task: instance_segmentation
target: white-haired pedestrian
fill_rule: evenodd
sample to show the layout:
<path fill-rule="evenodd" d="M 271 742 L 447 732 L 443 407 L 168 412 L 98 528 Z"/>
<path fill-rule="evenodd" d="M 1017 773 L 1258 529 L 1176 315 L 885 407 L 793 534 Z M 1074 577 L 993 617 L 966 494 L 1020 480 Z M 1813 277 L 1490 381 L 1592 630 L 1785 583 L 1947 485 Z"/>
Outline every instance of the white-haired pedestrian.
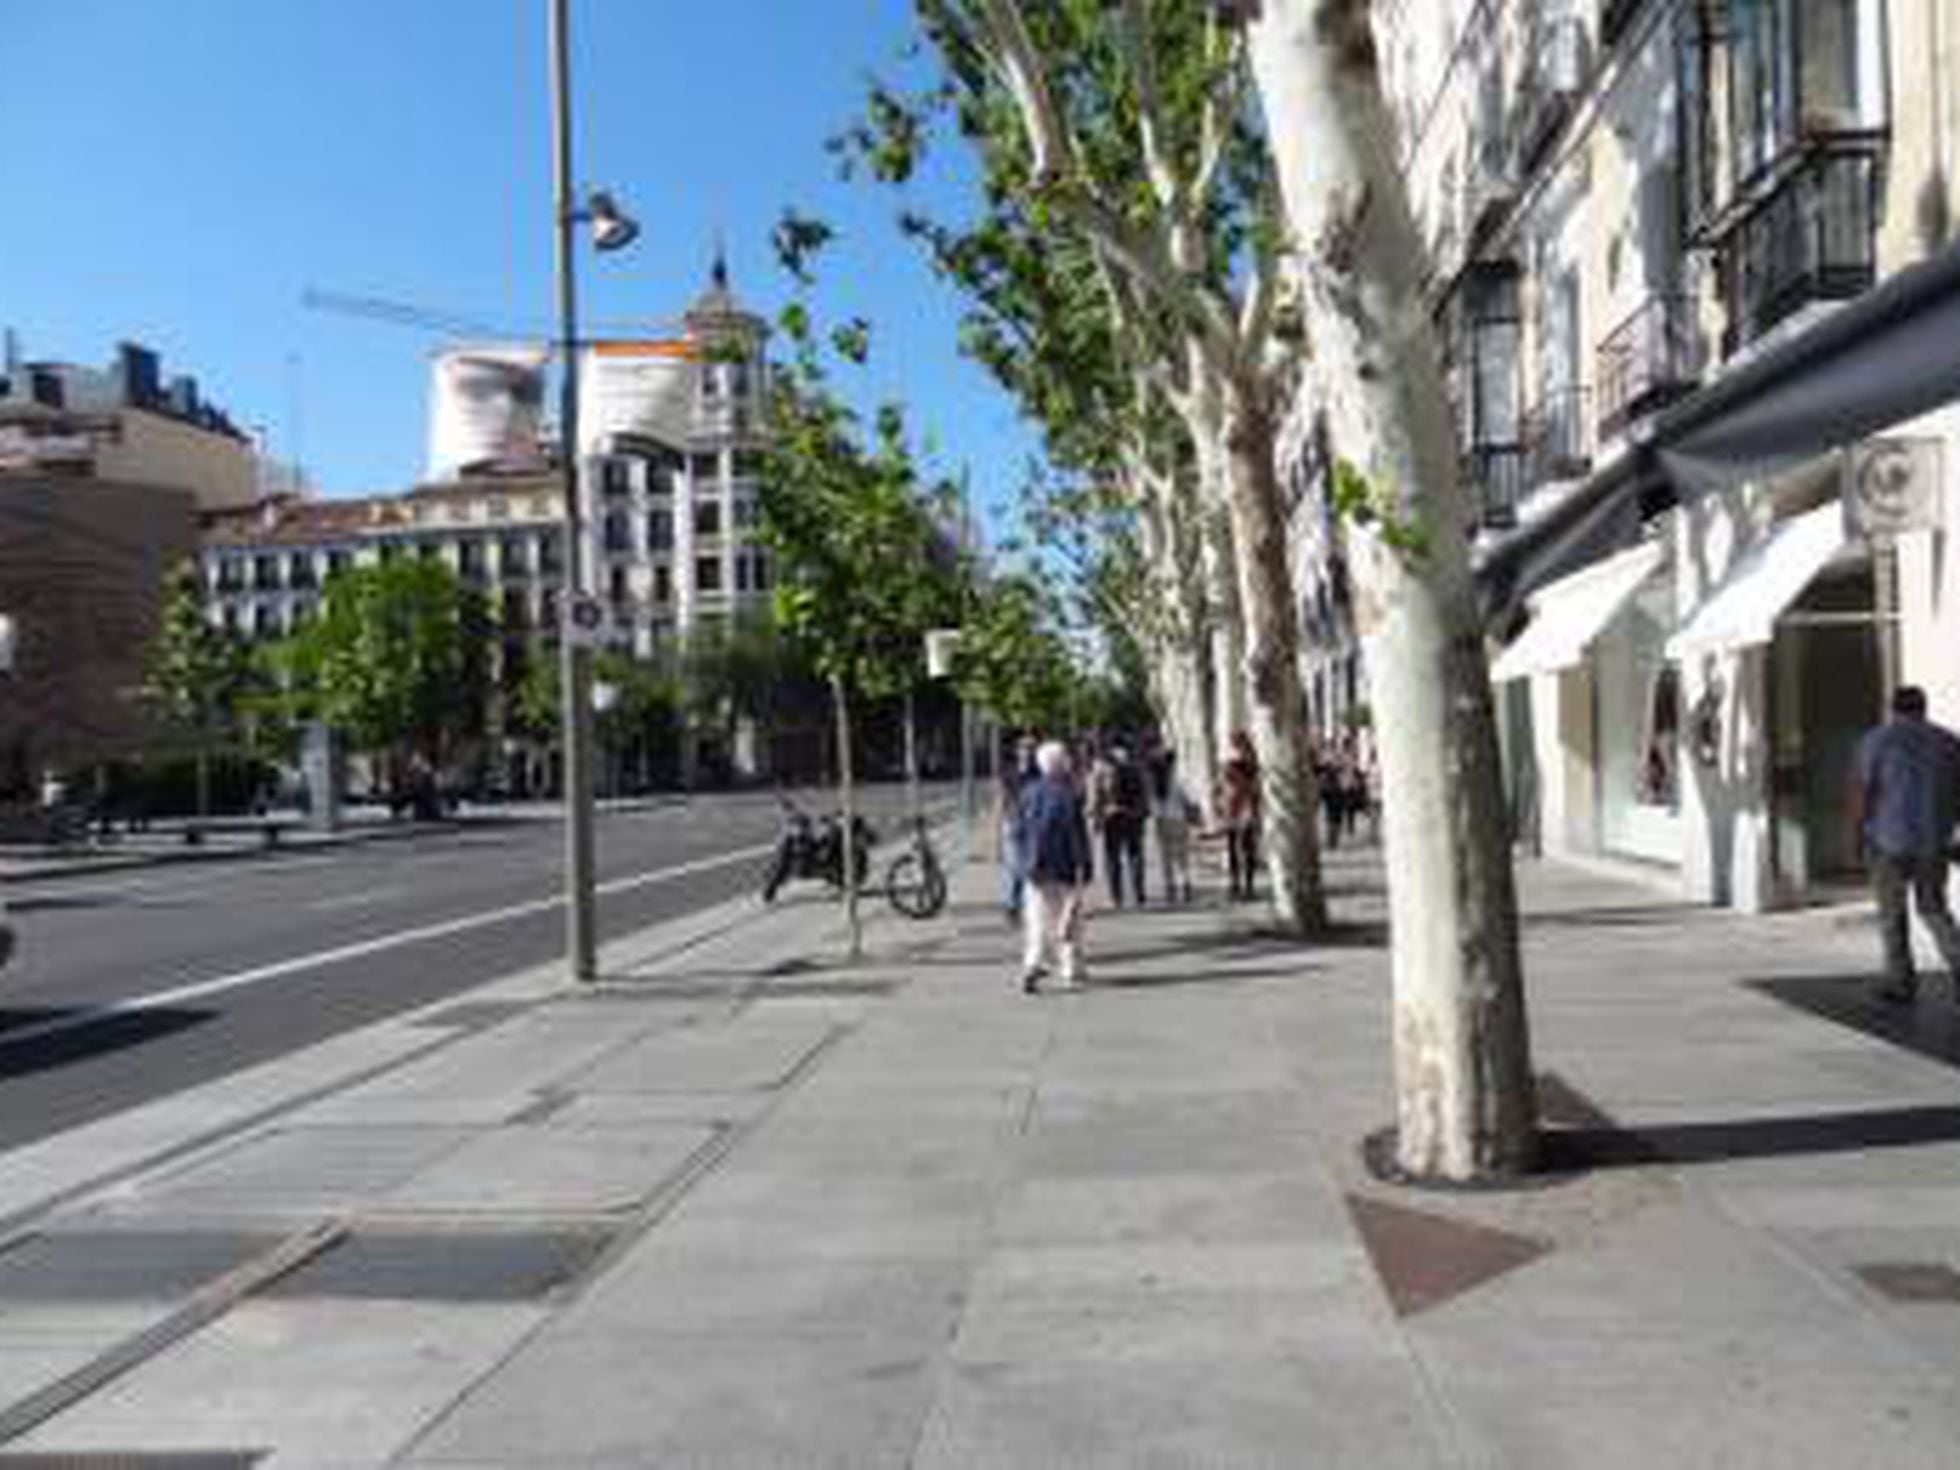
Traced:
<path fill-rule="evenodd" d="M 1074 988 L 1083 978 L 1082 957 L 1083 889 L 1092 873 L 1090 841 L 1081 797 L 1071 776 L 1071 763 L 1066 748 L 1058 741 L 1042 743 L 1035 756 L 1040 775 L 1021 794 L 1018 834 L 1022 845 L 1021 868 L 1027 883 L 1024 906 L 1025 938 L 1021 976 L 1023 991 L 1034 994 L 1049 971 L 1051 952 L 1061 989 Z"/>

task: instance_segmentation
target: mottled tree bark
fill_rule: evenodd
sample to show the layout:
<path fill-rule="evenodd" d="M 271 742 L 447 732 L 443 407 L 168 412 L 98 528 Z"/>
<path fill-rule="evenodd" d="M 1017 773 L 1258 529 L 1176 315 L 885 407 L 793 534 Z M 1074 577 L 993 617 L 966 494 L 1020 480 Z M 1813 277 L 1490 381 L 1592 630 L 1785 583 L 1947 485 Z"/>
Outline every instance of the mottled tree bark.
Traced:
<path fill-rule="evenodd" d="M 1392 118 L 1382 92 L 1367 0 L 1263 0 L 1247 34 L 1292 231 L 1300 250 L 1315 368 L 1341 446 L 1365 482 L 1371 514 L 1350 532 L 1358 616 L 1377 718 L 1392 926 L 1399 1163 L 1413 1176 L 1461 1180 L 1522 1170 L 1534 1159 L 1536 1123 L 1513 883 L 1494 712 L 1468 558 L 1467 512 L 1438 358 L 1421 292 L 1422 248 L 1397 165 Z"/>

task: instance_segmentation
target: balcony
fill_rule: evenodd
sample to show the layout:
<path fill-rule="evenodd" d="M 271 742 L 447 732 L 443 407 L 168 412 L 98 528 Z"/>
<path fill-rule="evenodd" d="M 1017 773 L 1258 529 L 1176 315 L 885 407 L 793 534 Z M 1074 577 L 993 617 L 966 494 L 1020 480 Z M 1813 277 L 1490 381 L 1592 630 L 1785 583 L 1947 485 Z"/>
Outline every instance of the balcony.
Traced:
<path fill-rule="evenodd" d="M 1539 165 L 1573 110 L 1584 83 L 1589 58 L 1587 30 L 1578 16 L 1569 14 L 1538 21 L 1530 27 L 1511 122 L 1517 173 L 1526 175 Z"/>
<path fill-rule="evenodd" d="M 1725 319 L 1722 349 L 1725 357 L 1754 341 L 1801 308 L 1812 303 L 1853 297 L 1869 289 L 1875 278 L 1875 240 L 1880 159 L 1876 146 L 1866 140 L 1837 140 L 1796 156 L 1747 209 L 1728 221 L 1717 244 Z"/>
<path fill-rule="evenodd" d="M 1575 385 L 1546 394 L 1525 417 L 1522 430 L 1525 481 L 1531 486 L 1582 478 L 1591 468 L 1591 388 Z"/>
<path fill-rule="evenodd" d="M 1500 530 L 1515 527 L 1524 485 L 1524 451 L 1518 444 L 1480 444 L 1473 447 L 1464 458 L 1464 474 L 1476 490 L 1479 512 L 1479 524 L 1483 529 Z"/>
<path fill-rule="evenodd" d="M 1599 433 L 1602 438 L 1618 433 L 1633 421 L 1692 391 L 1700 377 L 1701 355 L 1692 298 L 1678 293 L 1652 296 L 1603 339 L 1597 350 Z"/>

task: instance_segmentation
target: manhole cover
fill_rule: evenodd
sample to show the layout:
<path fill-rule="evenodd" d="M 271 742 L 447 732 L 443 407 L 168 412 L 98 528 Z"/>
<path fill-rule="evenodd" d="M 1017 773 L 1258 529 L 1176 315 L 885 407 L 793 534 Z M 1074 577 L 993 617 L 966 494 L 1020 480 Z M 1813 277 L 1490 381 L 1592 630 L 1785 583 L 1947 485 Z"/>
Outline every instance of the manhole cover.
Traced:
<path fill-rule="evenodd" d="M 266 1451 L 105 1451 L 0 1453 L 0 1470 L 250 1470 L 264 1459 Z"/>
<path fill-rule="evenodd" d="M 278 1239 L 277 1235 L 214 1231 L 127 1231 L 58 1231 L 32 1236 L 0 1255 L 0 1303 L 103 1302 L 168 1299 L 187 1295 L 269 1249 Z"/>
<path fill-rule="evenodd" d="M 593 1229 L 514 1232 L 379 1229 L 355 1230 L 341 1243 L 269 1286 L 261 1295 L 283 1298 L 437 1301 L 466 1303 L 526 1301 L 540 1298 L 577 1280 L 593 1263 L 611 1239 L 610 1231 Z"/>
<path fill-rule="evenodd" d="M 1871 1287 L 1891 1300 L 1902 1302 L 1960 1303 L 1960 1274 L 1942 1262 L 1891 1262 L 1867 1264 L 1856 1268 L 1856 1273 Z"/>

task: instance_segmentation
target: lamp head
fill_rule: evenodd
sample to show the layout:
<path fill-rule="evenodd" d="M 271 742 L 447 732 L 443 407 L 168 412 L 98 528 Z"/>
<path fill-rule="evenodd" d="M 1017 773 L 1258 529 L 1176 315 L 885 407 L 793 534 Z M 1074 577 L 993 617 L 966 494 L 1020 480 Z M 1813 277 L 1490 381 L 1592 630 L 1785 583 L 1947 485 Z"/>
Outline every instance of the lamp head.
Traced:
<path fill-rule="evenodd" d="M 593 191 L 582 214 L 590 223 L 594 248 L 601 252 L 615 251 L 630 245 L 640 234 L 640 225 L 621 210 L 607 191 Z"/>

